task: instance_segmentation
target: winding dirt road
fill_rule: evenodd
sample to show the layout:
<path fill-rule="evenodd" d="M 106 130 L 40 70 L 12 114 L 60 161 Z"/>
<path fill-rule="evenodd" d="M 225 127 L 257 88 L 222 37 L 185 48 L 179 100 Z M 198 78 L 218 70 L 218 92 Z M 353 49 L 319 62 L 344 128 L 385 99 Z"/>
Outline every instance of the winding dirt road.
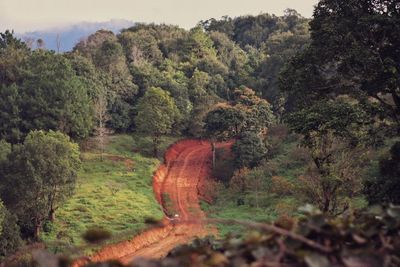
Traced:
<path fill-rule="evenodd" d="M 153 228 L 146 231 L 130 240 L 107 246 L 103 248 L 94 255 L 90 257 L 90 261 L 95 262 L 116 259 L 124 263 L 132 262 L 136 257 L 159 258 L 163 257 L 176 246 L 181 244 L 185 244 L 197 237 L 202 237 L 216 233 L 216 229 L 202 223 L 206 216 L 200 207 L 200 198 L 199 194 L 203 185 L 210 176 L 211 162 L 211 145 L 209 141 L 189 140 L 184 140 L 176 143 L 169 148 L 164 157 L 164 163 L 158 168 L 153 177 L 153 187 L 155 196 L 162 207 L 165 214 L 162 227 Z M 218 143 L 216 148 L 229 147 L 231 143 Z M 74 266 L 82 266 L 86 261 L 79 261 Z"/>

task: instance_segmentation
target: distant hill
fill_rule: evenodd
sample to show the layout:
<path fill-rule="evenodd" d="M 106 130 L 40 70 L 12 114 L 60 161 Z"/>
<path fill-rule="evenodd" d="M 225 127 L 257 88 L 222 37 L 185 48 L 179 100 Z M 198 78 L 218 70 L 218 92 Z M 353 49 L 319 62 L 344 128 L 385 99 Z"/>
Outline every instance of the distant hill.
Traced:
<path fill-rule="evenodd" d="M 135 24 L 133 21 L 123 20 L 112 20 L 105 22 L 83 22 L 68 26 L 63 27 L 59 27 L 46 30 L 23 33 L 17 33 L 16 35 L 23 40 L 30 40 L 36 43 L 36 40 L 41 39 L 43 40 L 47 49 L 57 51 L 57 35 L 59 36 L 60 44 L 60 52 L 64 52 L 72 50 L 76 43 L 80 40 L 101 29 L 105 29 L 113 31 L 115 33 L 119 32 L 121 29 L 133 26 Z M 33 48 L 35 48 L 35 44 L 33 44 Z"/>

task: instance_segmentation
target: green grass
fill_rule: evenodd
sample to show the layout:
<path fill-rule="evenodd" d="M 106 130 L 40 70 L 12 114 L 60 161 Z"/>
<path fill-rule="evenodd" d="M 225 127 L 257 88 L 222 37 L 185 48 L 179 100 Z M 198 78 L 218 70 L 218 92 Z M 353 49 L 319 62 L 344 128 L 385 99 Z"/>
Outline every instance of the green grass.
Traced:
<path fill-rule="evenodd" d="M 215 218 L 228 219 L 249 220 L 261 222 L 270 222 L 276 220 L 282 215 L 287 215 L 296 217 L 300 215 L 298 208 L 304 205 L 304 201 L 294 194 L 282 194 L 268 193 L 266 189 L 271 181 L 267 177 L 261 186 L 259 194 L 259 207 L 256 207 L 254 199 L 254 193 L 243 193 L 231 192 L 229 188 L 225 186 L 221 186 L 218 190 L 218 197 L 212 205 L 206 203 L 202 203 L 202 208 L 208 213 L 209 217 Z M 281 145 L 277 153 L 272 159 L 268 160 L 267 165 L 261 165 L 261 168 L 268 170 L 265 176 L 278 176 L 295 186 L 299 183 L 297 178 L 306 172 L 307 163 L 294 156 L 293 151 L 299 145 L 299 141 L 294 138 L 287 138 Z M 389 139 L 385 145 L 376 150 L 372 150 L 372 157 L 365 170 L 364 178 L 371 177 L 375 177 L 379 175 L 379 160 L 385 156 L 390 148 L 397 139 Z M 246 230 L 241 226 L 226 224 L 218 224 L 218 229 L 221 236 L 225 236 L 229 233 L 234 234 L 243 234 Z M 366 207 L 368 203 L 363 195 L 358 195 L 351 200 L 351 208 L 358 209 Z M 244 205 L 238 205 L 238 199 L 244 200 Z"/>
<path fill-rule="evenodd" d="M 61 250 L 66 246 L 72 245 L 76 246 L 84 244 L 81 236 L 88 228 L 97 227 L 109 230 L 115 237 L 129 231 L 130 234 L 114 239 L 113 241 L 130 238 L 134 234 L 142 230 L 146 227 L 144 222 L 146 218 L 161 219 L 163 214 L 153 195 L 152 182 L 152 175 L 159 163 L 159 159 L 153 158 L 148 155 L 149 139 L 138 135 L 117 135 L 111 137 L 101 160 L 101 154 L 95 148 L 81 154 L 83 165 L 79 175 L 75 194 L 61 207 L 57 210 L 55 222 L 46 226 L 47 231 L 40 236 L 47 245 L 54 250 Z M 164 138 L 162 144 L 162 151 L 177 139 L 174 138 Z"/>
<path fill-rule="evenodd" d="M 228 219 L 249 220 L 261 222 L 271 222 L 277 219 L 280 215 L 285 214 L 292 215 L 296 213 L 297 208 L 304 204 L 291 195 L 280 195 L 268 193 L 266 189 L 271 180 L 265 179 L 259 193 L 259 207 L 256 206 L 254 193 L 245 193 L 241 194 L 230 192 L 229 187 L 221 186 L 218 190 L 218 197 L 212 205 L 202 203 L 203 209 L 208 213 L 209 217 L 215 218 Z M 291 183 L 295 183 L 298 176 L 305 172 L 305 163 L 294 161 L 290 156 L 291 151 L 298 145 L 298 140 L 293 139 L 283 142 L 276 156 L 268 161 L 269 169 L 270 175 L 277 175 L 282 177 Z M 230 234 L 242 234 L 245 230 L 242 226 L 225 224 L 218 224 L 219 235 L 223 236 Z M 238 205 L 238 199 L 244 200 L 244 205 Z"/>
<path fill-rule="evenodd" d="M 220 190 L 221 193 L 216 202 L 211 205 L 204 202 L 201 203 L 202 209 L 205 210 L 210 218 L 246 220 L 260 222 L 270 223 L 278 218 L 280 214 L 284 213 L 282 209 L 284 209 L 292 211 L 298 203 L 294 197 L 290 196 L 285 196 L 281 197 L 263 192 L 261 192 L 259 196 L 260 200 L 260 204 L 258 208 L 251 202 L 247 201 L 251 196 L 247 194 L 242 196 L 247 204 L 241 205 L 237 205 L 237 198 L 232 196 L 227 190 Z M 219 223 L 217 226 L 220 236 L 225 236 L 229 234 L 240 235 L 244 233 L 248 230 L 242 226 L 229 224 Z"/>

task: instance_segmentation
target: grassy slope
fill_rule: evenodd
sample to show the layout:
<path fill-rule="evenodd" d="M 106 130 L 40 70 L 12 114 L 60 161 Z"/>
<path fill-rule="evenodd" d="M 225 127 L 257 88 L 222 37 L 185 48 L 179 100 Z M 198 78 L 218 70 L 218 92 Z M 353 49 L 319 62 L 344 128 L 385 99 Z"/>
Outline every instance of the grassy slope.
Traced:
<path fill-rule="evenodd" d="M 210 217 L 219 218 L 248 220 L 270 222 L 276 219 L 281 215 L 298 215 L 297 211 L 299 207 L 305 204 L 302 200 L 293 195 L 286 195 L 272 194 L 265 192 L 260 193 L 261 204 L 259 208 L 255 207 L 251 202 L 254 202 L 251 194 L 246 194 L 241 196 L 245 201 L 245 205 L 238 206 L 237 203 L 238 196 L 229 192 L 229 189 L 221 187 L 219 191 L 219 196 L 213 205 L 202 203 L 203 209 L 207 211 Z M 296 186 L 298 176 L 304 173 L 306 166 L 300 162 L 295 162 L 290 155 L 291 151 L 299 144 L 297 140 L 289 139 L 285 140 L 279 152 L 274 158 L 270 160 L 271 165 L 275 166 L 276 175 L 281 176 Z M 367 177 L 379 175 L 378 165 L 379 159 L 383 157 L 397 139 L 393 139 L 388 141 L 385 145 L 374 152 L 365 174 Z M 225 235 L 229 233 L 242 233 L 243 229 L 239 226 L 231 225 L 224 225 L 220 224 L 218 227 L 221 235 Z M 365 207 L 367 203 L 364 197 L 360 196 L 352 199 L 352 207 L 359 208 Z"/>
<path fill-rule="evenodd" d="M 216 218 L 248 220 L 263 222 L 270 222 L 276 219 L 279 215 L 293 212 L 301 204 L 292 196 L 280 196 L 276 194 L 272 194 L 261 191 L 259 193 L 260 204 L 258 208 L 254 204 L 254 198 L 252 194 L 245 194 L 240 197 L 245 200 L 245 205 L 238 206 L 237 203 L 238 196 L 229 192 L 229 189 L 222 187 L 219 190 L 219 196 L 213 204 L 202 203 L 203 209 L 208 213 L 210 217 Z M 277 175 L 281 176 L 289 181 L 293 182 L 297 176 L 304 172 L 304 166 L 297 164 L 293 164 L 288 158 L 289 152 L 297 145 L 297 141 L 290 141 L 283 143 L 279 154 L 270 161 L 276 168 Z M 224 236 L 229 233 L 239 233 L 243 232 L 242 226 L 218 224 L 219 235 Z"/>
<path fill-rule="evenodd" d="M 82 153 L 83 167 L 79 174 L 77 187 L 74 196 L 65 203 L 56 213 L 56 221 L 48 227 L 48 231 L 42 234 L 42 240 L 54 249 L 61 248 L 65 245 L 78 245 L 82 244 L 81 234 L 91 227 L 101 227 L 110 231 L 115 235 L 119 233 L 121 237 L 113 239 L 114 241 L 128 238 L 146 227 L 144 220 L 149 217 L 157 219 L 162 219 L 162 212 L 153 195 L 152 184 L 152 174 L 159 163 L 159 159 L 142 156 L 151 150 L 151 139 L 140 136 L 118 135 L 110 138 L 110 142 L 107 146 L 102 161 L 99 152 L 93 149 Z M 171 138 L 164 138 L 162 145 L 162 153 L 168 145 L 177 139 Z M 130 235 L 120 234 L 126 232 L 133 233 Z M 55 244 L 61 241 L 61 245 Z M 133 151 L 142 153 L 134 153 Z"/>

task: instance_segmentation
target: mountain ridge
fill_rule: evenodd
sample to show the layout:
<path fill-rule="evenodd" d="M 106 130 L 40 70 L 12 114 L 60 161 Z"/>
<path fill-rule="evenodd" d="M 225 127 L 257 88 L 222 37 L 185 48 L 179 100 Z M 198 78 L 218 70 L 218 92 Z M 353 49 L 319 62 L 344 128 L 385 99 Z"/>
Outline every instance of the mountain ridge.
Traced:
<path fill-rule="evenodd" d="M 107 29 L 116 33 L 125 28 L 135 25 L 135 22 L 124 19 L 110 19 L 112 20 L 101 22 L 88 22 L 84 21 L 68 25 L 33 31 L 22 33 L 16 33 L 16 36 L 31 44 L 32 48 L 36 48 L 36 44 L 37 40 L 42 39 L 44 42 L 45 48 L 59 52 L 64 52 L 71 51 L 77 42 L 95 32 L 101 29 Z"/>

